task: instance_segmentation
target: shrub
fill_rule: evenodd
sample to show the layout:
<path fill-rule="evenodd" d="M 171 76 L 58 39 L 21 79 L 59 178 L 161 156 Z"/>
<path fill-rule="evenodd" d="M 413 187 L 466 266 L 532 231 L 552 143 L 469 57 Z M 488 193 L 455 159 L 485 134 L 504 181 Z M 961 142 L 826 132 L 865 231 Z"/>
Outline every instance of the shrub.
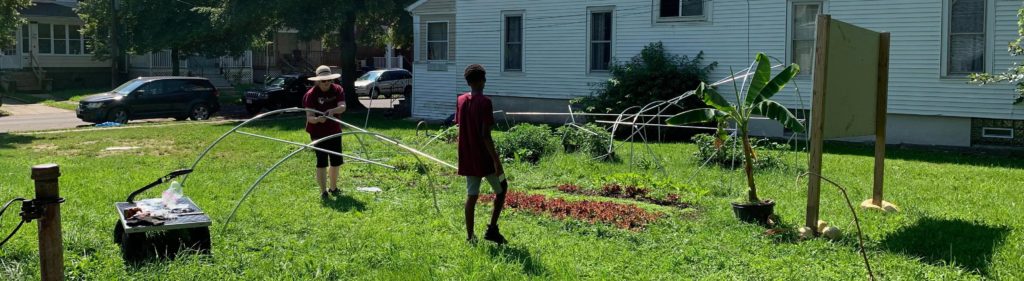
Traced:
<path fill-rule="evenodd" d="M 703 51 L 691 59 L 686 56 L 680 56 L 669 53 L 660 41 L 648 45 L 638 54 L 626 62 L 613 64 L 610 68 L 611 78 L 599 86 L 590 97 L 577 100 L 584 107 L 587 112 L 610 113 L 619 113 L 630 106 L 639 105 L 644 105 L 656 100 L 667 100 L 680 95 L 687 91 L 696 89 L 701 82 L 708 80 L 708 75 L 717 66 L 717 62 L 713 62 L 707 65 L 703 65 Z M 707 107 L 695 97 L 685 100 L 683 105 L 687 108 Z M 673 114 L 679 112 L 673 111 L 664 114 Z"/>
<path fill-rule="evenodd" d="M 520 124 L 513 127 L 506 133 L 498 136 L 495 141 L 497 153 L 504 159 L 514 159 L 531 163 L 537 163 L 542 156 L 547 155 L 555 151 L 556 144 L 553 141 L 552 134 L 549 126 L 543 125 Z"/>
<path fill-rule="evenodd" d="M 733 167 L 738 168 L 742 167 L 744 159 L 742 144 L 739 139 L 726 136 L 724 141 L 717 140 L 714 136 L 707 134 L 697 134 L 692 139 L 699 149 L 694 154 L 695 158 L 702 163 L 708 161 L 723 167 Z M 756 151 L 753 163 L 754 167 L 760 169 L 774 168 L 785 166 L 782 157 L 784 151 L 789 150 L 790 146 L 786 144 L 775 143 L 767 139 L 752 140 L 752 147 Z"/>
<path fill-rule="evenodd" d="M 604 128 L 593 123 L 588 123 L 581 128 L 569 125 L 562 126 L 557 129 L 556 133 L 561 136 L 561 145 L 566 153 L 580 152 L 585 153 L 593 157 L 599 157 L 603 160 L 612 158 L 608 151 L 611 134 Z"/>
<path fill-rule="evenodd" d="M 454 125 L 450 127 L 443 127 L 438 130 L 435 136 L 440 140 L 444 141 L 448 143 L 453 143 L 457 140 L 458 134 L 458 125 Z"/>

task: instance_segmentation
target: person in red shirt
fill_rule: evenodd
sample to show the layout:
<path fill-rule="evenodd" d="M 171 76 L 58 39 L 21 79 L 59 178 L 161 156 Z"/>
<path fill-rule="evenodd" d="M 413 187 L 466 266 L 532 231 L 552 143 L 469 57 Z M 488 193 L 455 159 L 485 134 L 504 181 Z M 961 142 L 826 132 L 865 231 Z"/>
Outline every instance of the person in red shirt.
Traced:
<path fill-rule="evenodd" d="M 500 159 L 497 154 L 491 134 L 491 130 L 494 124 L 492 101 L 483 94 L 486 77 L 485 69 L 480 64 L 472 64 L 465 69 L 464 76 L 472 91 L 458 96 L 455 118 L 455 123 L 459 126 L 458 133 L 458 174 L 467 177 L 467 199 L 465 205 L 465 216 L 467 232 L 467 241 L 475 242 L 474 227 L 474 212 L 482 179 L 487 179 L 495 193 L 494 208 L 484 239 L 500 244 L 508 243 L 505 237 L 500 234 L 497 223 L 500 213 L 503 209 L 507 190 L 507 184 L 504 180 L 504 172 Z"/>
<path fill-rule="evenodd" d="M 316 83 L 303 97 L 303 107 L 323 112 L 327 115 L 337 118 L 346 110 L 343 88 L 332 82 L 340 76 L 340 74 L 334 74 L 328 66 L 320 65 L 316 71 L 316 75 L 307 79 Z M 330 193 L 337 195 L 341 192 L 337 187 L 337 180 L 339 172 L 339 167 L 343 162 L 342 156 L 315 150 L 316 160 L 316 179 L 320 189 L 322 199 L 327 199 Z M 341 125 L 322 116 L 307 111 L 305 129 L 313 142 L 325 137 L 341 133 Z M 340 154 L 342 149 L 341 136 L 320 141 L 315 147 Z M 326 189 L 328 170 L 330 179 L 330 189 Z"/>

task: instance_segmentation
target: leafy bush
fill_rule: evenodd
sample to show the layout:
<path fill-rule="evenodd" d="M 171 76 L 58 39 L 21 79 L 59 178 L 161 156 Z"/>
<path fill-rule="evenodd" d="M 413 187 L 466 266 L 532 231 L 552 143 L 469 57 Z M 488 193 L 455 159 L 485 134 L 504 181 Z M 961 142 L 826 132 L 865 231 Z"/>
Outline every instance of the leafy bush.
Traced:
<path fill-rule="evenodd" d="M 581 128 L 569 125 L 561 126 L 555 132 L 562 137 L 561 144 L 566 153 L 581 152 L 585 153 L 593 157 L 601 157 L 602 160 L 607 159 L 612 159 L 612 155 L 608 153 L 609 143 L 611 135 L 606 129 L 593 123 L 588 123 Z"/>
<path fill-rule="evenodd" d="M 697 134 L 692 139 L 699 149 L 694 154 L 695 158 L 702 163 L 707 161 L 725 167 L 733 167 L 737 168 L 742 167 L 744 159 L 742 144 L 739 139 L 726 136 L 724 140 L 719 140 L 713 136 L 708 134 Z M 790 150 L 790 146 L 786 144 L 775 143 L 767 139 L 752 140 L 752 147 L 756 153 L 754 157 L 753 166 L 758 169 L 763 169 L 781 167 L 785 165 L 782 158 L 784 151 Z"/>
<path fill-rule="evenodd" d="M 584 107 L 587 112 L 610 113 L 619 113 L 630 106 L 647 104 L 653 101 L 670 99 L 679 96 L 687 91 L 696 89 L 701 82 L 708 80 L 708 75 L 717 66 L 717 62 L 713 62 L 707 65 L 703 65 L 703 52 L 699 53 L 693 58 L 671 54 L 666 50 L 661 42 L 648 44 L 640 53 L 626 62 L 613 64 L 610 68 L 611 78 L 594 91 L 593 95 L 576 101 Z M 688 108 L 701 107 L 706 107 L 703 102 L 696 98 L 684 100 L 684 107 Z M 664 114 L 673 114 L 679 112 L 673 111 Z"/>
<path fill-rule="evenodd" d="M 519 124 L 513 127 L 506 133 L 498 136 L 495 141 L 497 153 L 504 159 L 513 159 L 533 163 L 538 162 L 541 157 L 549 154 L 555 151 L 556 144 L 554 142 L 550 127 L 546 125 Z"/>
<path fill-rule="evenodd" d="M 442 127 L 437 131 L 435 136 L 440 140 L 444 141 L 448 143 L 452 143 L 456 142 L 458 135 L 458 126 L 457 124 L 450 127 Z"/>
<path fill-rule="evenodd" d="M 557 187 L 559 191 L 560 191 L 571 194 L 580 192 L 580 187 L 576 185 L 572 184 L 562 184 Z"/>

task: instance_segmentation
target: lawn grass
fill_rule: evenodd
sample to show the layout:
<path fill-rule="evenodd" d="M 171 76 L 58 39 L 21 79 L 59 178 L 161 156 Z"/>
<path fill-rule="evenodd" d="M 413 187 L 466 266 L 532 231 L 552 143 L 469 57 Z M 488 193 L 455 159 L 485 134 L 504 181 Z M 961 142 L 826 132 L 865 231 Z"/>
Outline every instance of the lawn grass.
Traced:
<path fill-rule="evenodd" d="M 21 93 L 8 93 L 7 95 L 24 101 L 30 103 L 42 103 L 48 106 L 70 110 L 76 110 L 79 102 L 82 98 L 86 96 L 109 91 L 109 89 L 70 89 L 44 93 L 49 96 L 35 94 Z"/>
<path fill-rule="evenodd" d="M 691 156 L 696 149 L 691 143 L 655 144 L 650 148 L 664 157 L 665 172 L 629 166 L 629 143 L 619 147 L 620 162 L 596 162 L 583 155 L 560 153 L 542 158 L 537 165 L 514 163 L 505 167 L 513 189 L 573 199 L 612 200 L 666 213 L 665 217 L 639 232 L 512 211 L 504 213 L 501 228 L 512 244 L 502 247 L 486 242 L 466 244 L 463 221 L 464 180 L 440 165 L 429 164 L 431 179 L 409 169 L 394 171 L 352 162 L 342 167 L 344 197 L 320 202 L 312 174 L 313 153 L 303 152 L 269 175 L 238 211 L 238 215 L 225 231 L 225 219 L 251 182 L 293 147 L 238 135 L 232 136 L 211 152 L 185 184 L 185 192 L 215 220 L 213 256 L 187 256 L 171 261 L 156 261 L 140 266 L 124 266 L 111 236 L 116 216 L 112 203 L 124 200 L 129 192 L 175 169 L 188 167 L 206 145 L 235 124 L 189 124 L 170 128 L 144 127 L 102 131 L 24 135 L 0 134 L 0 199 L 32 195 L 31 165 L 51 162 L 61 164 L 61 193 L 68 201 L 62 205 L 66 273 L 69 279 L 104 280 L 116 279 L 265 280 L 401 279 L 405 280 L 552 279 L 645 280 L 711 279 L 716 280 L 806 279 L 810 280 L 865 279 L 865 273 L 853 234 L 836 243 L 820 239 L 801 242 L 778 241 L 764 235 L 762 227 L 736 222 L 728 203 L 745 193 L 742 171 L 708 167 L 689 180 L 699 165 Z M 886 198 L 904 208 L 902 212 L 887 214 L 858 210 L 875 275 L 887 280 L 964 280 L 987 279 L 1018 280 L 1024 277 L 1024 222 L 1019 215 L 1024 164 L 1018 159 L 964 153 L 890 149 L 887 163 Z M 806 154 L 785 154 L 789 167 L 757 172 L 762 197 L 775 199 L 783 223 L 793 228 L 802 222 L 807 184 L 793 181 L 806 164 Z M 872 147 L 860 145 L 832 145 L 826 148 L 824 174 L 846 186 L 855 205 L 871 195 Z M 594 189 L 609 181 L 651 187 L 657 195 L 678 193 L 695 207 L 685 210 L 620 200 L 562 194 L 552 187 L 567 182 Z M 0 252 L 0 279 L 23 280 L 39 279 L 35 223 L 25 227 Z M 821 217 L 851 235 L 854 223 L 836 189 L 823 186 Z M 299 118 L 257 123 L 247 131 L 303 142 L 308 140 Z M 370 129 L 412 144 L 425 140 L 414 133 L 414 122 L 380 121 L 370 123 Z M 414 159 L 370 142 L 370 156 L 401 167 L 411 167 Z M 423 150 L 455 163 L 455 144 L 437 143 Z M 477 210 L 477 233 L 482 236 L 490 205 L 480 205 Z M 356 186 L 379 186 L 385 191 L 378 196 L 353 191 Z M 110 153 L 102 150 L 111 146 L 140 146 L 141 150 Z M 358 140 L 346 136 L 345 153 L 356 153 Z M 440 213 L 435 213 L 429 189 L 437 186 Z M 9 231 L 16 219 L 6 215 L 0 223 L 0 231 Z M 359 113 L 344 118 L 361 121 Z M 162 187 L 145 194 L 156 197 Z"/>

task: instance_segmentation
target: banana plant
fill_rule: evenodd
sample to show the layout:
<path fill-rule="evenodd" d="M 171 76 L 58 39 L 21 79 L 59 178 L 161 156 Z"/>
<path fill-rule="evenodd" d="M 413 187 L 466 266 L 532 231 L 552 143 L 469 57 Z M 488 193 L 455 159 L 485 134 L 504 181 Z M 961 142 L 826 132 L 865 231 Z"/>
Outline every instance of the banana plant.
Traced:
<path fill-rule="evenodd" d="M 781 123 L 785 127 L 796 132 L 804 132 L 804 126 L 784 105 L 769 99 L 780 91 L 799 71 L 799 65 L 791 64 L 772 78 L 771 73 L 771 67 L 768 57 L 762 53 L 758 53 L 755 58 L 756 62 L 756 68 L 754 74 L 748 80 L 749 87 L 746 91 L 746 95 L 741 97 L 739 89 L 735 89 L 736 103 L 732 103 L 716 91 L 713 87 L 702 82 L 696 90 L 696 95 L 702 99 L 710 108 L 701 108 L 688 110 L 678 114 L 667 120 L 668 124 L 683 125 L 687 124 L 715 122 L 718 127 L 717 139 L 716 143 L 721 143 L 726 136 L 723 129 L 727 122 L 734 122 L 742 140 L 745 162 L 745 169 L 748 186 L 748 203 L 761 203 L 753 177 L 753 167 L 752 160 L 755 156 L 749 138 L 749 122 L 752 116 L 759 115 Z"/>

